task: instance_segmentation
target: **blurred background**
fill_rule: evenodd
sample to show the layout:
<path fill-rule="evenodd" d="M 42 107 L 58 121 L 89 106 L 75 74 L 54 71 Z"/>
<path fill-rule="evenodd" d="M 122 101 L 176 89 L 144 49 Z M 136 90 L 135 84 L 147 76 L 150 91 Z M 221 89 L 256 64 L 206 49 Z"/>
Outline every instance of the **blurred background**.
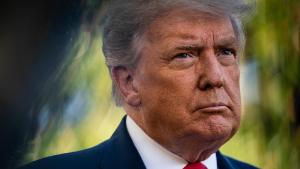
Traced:
<path fill-rule="evenodd" d="M 93 146 L 110 137 L 124 115 L 124 111 L 114 105 L 110 95 L 111 87 L 111 82 L 101 49 L 101 25 L 99 21 L 103 11 L 98 9 L 105 7 L 106 1 L 96 0 L 59 0 L 31 1 L 21 2 L 12 0 L 8 2 L 1 1 L 0 52 L 0 169 L 8 169 L 50 155 L 74 151 Z M 223 153 L 266 169 L 300 169 L 300 42 L 300 0 L 257 0 L 256 9 L 252 17 L 248 17 L 245 27 L 247 34 L 247 43 L 246 52 L 241 63 L 241 79 L 243 104 L 242 125 L 238 133 L 220 149 Z"/>

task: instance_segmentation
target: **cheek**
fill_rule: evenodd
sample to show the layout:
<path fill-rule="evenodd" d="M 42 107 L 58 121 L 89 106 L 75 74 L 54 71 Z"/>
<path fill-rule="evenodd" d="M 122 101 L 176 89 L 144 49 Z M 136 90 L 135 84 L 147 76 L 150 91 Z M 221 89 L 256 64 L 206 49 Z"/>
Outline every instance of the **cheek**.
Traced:
<path fill-rule="evenodd" d="M 241 98 L 240 97 L 240 73 L 238 65 L 235 66 L 227 70 L 226 83 L 227 81 L 226 86 L 227 89 L 228 87 L 230 95 L 232 95 L 237 99 Z"/>
<path fill-rule="evenodd" d="M 167 121 L 181 119 L 188 115 L 188 107 L 194 94 L 193 90 L 195 81 L 191 74 L 186 72 L 178 72 L 164 71 L 162 70 L 158 72 L 149 72 L 144 75 L 141 93 L 142 103 L 145 111 L 147 111 L 149 115 L 153 119 L 157 119 L 160 121 Z"/>
<path fill-rule="evenodd" d="M 154 109 L 158 109 L 155 111 L 163 111 L 163 113 L 170 113 L 174 114 L 176 113 L 180 113 L 185 110 L 186 107 L 188 103 L 190 90 L 187 85 L 182 83 L 177 82 L 181 80 L 176 81 L 170 80 L 163 80 L 165 81 L 161 81 L 157 82 L 153 81 L 149 84 L 148 90 L 144 92 L 143 93 L 142 99 L 145 106 L 149 106 L 149 108 Z"/>
<path fill-rule="evenodd" d="M 239 81 L 240 77 L 240 74 L 238 66 L 235 67 L 235 68 L 231 70 L 228 74 L 228 80 L 229 82 L 226 87 L 228 92 L 228 94 L 232 102 L 234 116 L 237 121 L 238 119 L 238 123 L 239 122 L 241 110 L 241 102 L 240 89 L 240 85 Z"/>
<path fill-rule="evenodd" d="M 195 80 L 193 73 L 188 71 L 174 71 L 170 70 L 166 69 L 152 69 L 148 72 L 146 72 L 142 75 L 143 79 L 141 80 L 141 84 L 143 92 L 145 96 L 151 94 L 149 95 L 153 96 L 162 102 L 168 104 L 166 103 L 171 104 L 177 100 L 182 103 L 182 100 L 186 100 L 189 96 L 187 95 L 191 95 L 194 86 Z M 149 97 L 149 99 L 153 99 L 151 98 Z"/>
<path fill-rule="evenodd" d="M 239 104 L 240 107 L 241 96 L 240 95 L 240 73 L 238 68 L 235 72 L 234 70 L 233 76 L 234 75 L 233 81 L 234 85 L 233 83 L 234 88 L 233 91 L 234 89 L 236 100 L 237 98 L 237 101 Z"/>

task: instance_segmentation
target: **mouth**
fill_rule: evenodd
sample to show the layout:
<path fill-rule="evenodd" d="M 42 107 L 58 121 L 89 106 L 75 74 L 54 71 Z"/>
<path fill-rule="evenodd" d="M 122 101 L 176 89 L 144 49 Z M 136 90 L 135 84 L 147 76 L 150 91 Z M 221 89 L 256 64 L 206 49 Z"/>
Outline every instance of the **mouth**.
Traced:
<path fill-rule="evenodd" d="M 223 103 L 209 103 L 211 104 L 206 104 L 201 106 L 197 108 L 197 111 L 205 112 L 210 113 L 220 113 L 228 110 L 229 108 L 229 106 Z"/>

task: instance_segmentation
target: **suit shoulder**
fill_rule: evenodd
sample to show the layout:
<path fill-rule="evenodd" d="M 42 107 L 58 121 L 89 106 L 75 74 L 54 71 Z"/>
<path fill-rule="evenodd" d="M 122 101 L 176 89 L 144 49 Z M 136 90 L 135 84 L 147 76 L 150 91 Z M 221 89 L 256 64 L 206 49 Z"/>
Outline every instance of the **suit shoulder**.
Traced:
<path fill-rule="evenodd" d="M 224 156 L 225 159 L 231 162 L 229 163 L 233 166 L 235 167 L 233 168 L 244 169 L 258 169 L 258 168 L 250 164 L 243 162 L 227 156 Z"/>
<path fill-rule="evenodd" d="M 18 169 L 66 169 L 64 168 L 81 169 L 83 168 L 88 169 L 99 169 L 103 155 L 105 155 L 107 151 L 108 151 L 110 146 L 110 141 L 106 141 L 94 147 L 75 152 L 68 153 L 62 154 L 46 157 L 30 163 Z"/>

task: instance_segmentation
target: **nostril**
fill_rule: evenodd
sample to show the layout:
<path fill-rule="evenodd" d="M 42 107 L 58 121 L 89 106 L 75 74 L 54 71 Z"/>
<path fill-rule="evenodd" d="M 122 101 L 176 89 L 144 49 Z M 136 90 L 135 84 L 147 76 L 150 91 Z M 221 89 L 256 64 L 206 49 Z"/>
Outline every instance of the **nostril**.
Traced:
<path fill-rule="evenodd" d="M 203 89 L 205 90 L 209 90 L 213 88 L 213 86 L 211 84 L 207 83 L 204 87 Z"/>
<path fill-rule="evenodd" d="M 205 78 L 207 79 L 201 79 L 199 83 L 197 84 L 199 84 L 199 88 L 202 90 L 209 90 L 214 88 L 218 88 L 222 87 L 224 83 L 224 79 L 222 78 L 221 78 L 217 80 L 215 79 L 216 80 Z"/>

